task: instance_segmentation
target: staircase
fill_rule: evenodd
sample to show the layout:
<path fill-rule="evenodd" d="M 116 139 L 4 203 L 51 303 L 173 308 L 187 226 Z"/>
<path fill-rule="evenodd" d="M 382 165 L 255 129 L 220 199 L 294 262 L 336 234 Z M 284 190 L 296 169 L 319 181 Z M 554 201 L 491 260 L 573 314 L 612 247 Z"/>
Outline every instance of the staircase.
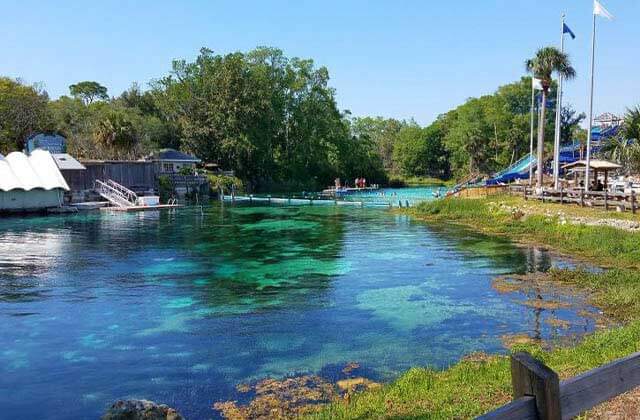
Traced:
<path fill-rule="evenodd" d="M 123 208 L 137 205 L 138 196 L 132 191 L 110 179 L 104 181 L 95 179 L 94 188 L 98 194 L 110 202 L 114 206 Z"/>

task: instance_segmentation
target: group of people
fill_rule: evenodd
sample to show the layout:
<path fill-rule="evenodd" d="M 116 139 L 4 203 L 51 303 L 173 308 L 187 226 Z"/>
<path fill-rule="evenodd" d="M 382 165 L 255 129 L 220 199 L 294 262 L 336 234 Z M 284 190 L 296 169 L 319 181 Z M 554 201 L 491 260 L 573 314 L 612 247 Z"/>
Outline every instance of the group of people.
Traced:
<path fill-rule="evenodd" d="M 356 188 L 365 188 L 366 186 L 366 180 L 363 176 L 362 178 L 356 178 L 354 184 Z M 340 178 L 335 178 L 334 183 L 336 189 L 340 189 L 343 187 Z M 348 182 L 346 186 L 345 184 L 345 187 L 349 187 Z"/>

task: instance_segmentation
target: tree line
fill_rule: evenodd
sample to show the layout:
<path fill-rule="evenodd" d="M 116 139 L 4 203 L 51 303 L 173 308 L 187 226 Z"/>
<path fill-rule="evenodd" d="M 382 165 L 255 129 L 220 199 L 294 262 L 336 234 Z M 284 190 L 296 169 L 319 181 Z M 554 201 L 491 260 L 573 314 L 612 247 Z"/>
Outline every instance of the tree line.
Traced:
<path fill-rule="evenodd" d="M 251 51 L 222 55 L 203 48 L 195 61 L 175 60 L 170 74 L 151 82 L 146 90 L 135 84 L 117 96 L 110 97 L 106 87 L 90 80 L 69 86 L 69 94 L 52 101 L 39 85 L 30 86 L 10 78 L 0 78 L 0 153 L 22 149 L 28 135 L 35 132 L 56 132 L 68 138 L 68 151 L 79 158 L 111 159 L 135 159 L 161 148 L 171 147 L 195 154 L 204 161 L 232 170 L 252 189 L 316 189 L 332 184 L 337 177 L 350 181 L 357 177 L 365 177 L 369 182 L 385 183 L 390 176 L 415 177 L 460 178 L 472 173 L 490 174 L 514 162 L 529 151 L 531 77 L 499 87 L 493 94 L 469 99 L 463 104 L 440 116 L 429 126 L 421 126 L 414 121 L 372 117 L 353 117 L 349 112 L 338 108 L 327 68 L 316 66 L 311 59 L 287 58 L 280 49 L 261 47 Z M 581 136 L 579 125 L 584 116 L 568 108 L 563 110 L 563 141 Z M 552 143 L 554 111 L 552 102 L 547 109 L 545 140 Z M 555 85 L 550 85 L 549 97 L 554 97 Z"/>

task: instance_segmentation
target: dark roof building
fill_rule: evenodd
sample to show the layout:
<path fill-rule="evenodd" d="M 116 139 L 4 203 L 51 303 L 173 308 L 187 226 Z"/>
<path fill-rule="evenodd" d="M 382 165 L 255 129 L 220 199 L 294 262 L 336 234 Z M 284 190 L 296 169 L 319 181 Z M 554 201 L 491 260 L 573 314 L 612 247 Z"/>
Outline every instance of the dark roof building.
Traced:
<path fill-rule="evenodd" d="M 191 155 L 172 149 L 163 149 L 151 155 L 151 160 L 166 161 L 180 162 L 189 163 L 199 163 L 201 160 Z"/>

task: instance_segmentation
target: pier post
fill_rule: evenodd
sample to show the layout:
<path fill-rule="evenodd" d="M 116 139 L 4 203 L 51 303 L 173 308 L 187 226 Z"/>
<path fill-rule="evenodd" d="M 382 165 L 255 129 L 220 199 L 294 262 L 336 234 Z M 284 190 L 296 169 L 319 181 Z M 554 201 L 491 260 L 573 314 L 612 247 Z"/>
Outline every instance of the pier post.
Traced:
<path fill-rule="evenodd" d="M 538 418 L 546 420 L 561 420 L 560 385 L 558 374 L 539 361 L 535 359 L 529 354 L 524 352 L 520 352 L 511 356 L 511 366 L 512 384 L 514 395 L 514 399 L 522 398 L 527 396 L 535 398 L 536 412 Z"/>

